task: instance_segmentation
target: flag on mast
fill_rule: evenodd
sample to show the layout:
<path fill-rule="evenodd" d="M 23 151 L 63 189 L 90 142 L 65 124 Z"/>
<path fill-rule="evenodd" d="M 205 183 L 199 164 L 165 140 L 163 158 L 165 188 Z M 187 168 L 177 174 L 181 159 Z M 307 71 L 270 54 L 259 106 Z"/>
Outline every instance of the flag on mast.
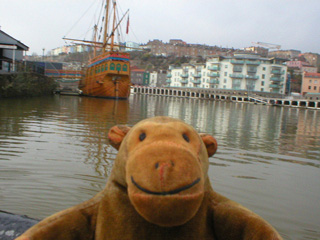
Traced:
<path fill-rule="evenodd" d="M 128 34 L 129 30 L 129 15 L 127 21 L 126 34 Z"/>

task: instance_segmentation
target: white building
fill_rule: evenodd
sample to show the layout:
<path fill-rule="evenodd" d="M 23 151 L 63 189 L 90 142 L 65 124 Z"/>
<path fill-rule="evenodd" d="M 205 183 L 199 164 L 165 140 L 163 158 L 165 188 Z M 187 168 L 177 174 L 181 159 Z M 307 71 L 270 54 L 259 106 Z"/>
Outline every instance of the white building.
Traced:
<path fill-rule="evenodd" d="M 171 66 L 169 68 L 169 72 L 167 76 L 167 82 L 169 87 L 207 88 L 227 89 L 238 90 L 243 90 L 259 92 L 272 92 L 281 94 L 285 93 L 285 88 L 287 72 L 287 66 L 284 65 L 285 59 L 273 58 L 263 58 L 256 55 L 236 54 L 232 57 L 215 56 L 208 59 L 205 64 L 185 64 L 178 68 Z"/>
<path fill-rule="evenodd" d="M 151 73 L 150 74 L 150 79 L 149 86 L 152 87 L 162 87 L 166 85 L 166 72 L 161 70 L 159 71 L 154 71 Z"/>
<path fill-rule="evenodd" d="M 141 49 L 142 51 L 142 49 L 139 44 L 134 42 L 129 41 L 125 43 L 126 47 L 126 51 L 136 51 Z"/>
<path fill-rule="evenodd" d="M 57 56 L 61 54 L 78 53 L 87 52 L 91 51 L 92 47 L 92 46 L 80 44 L 76 44 L 78 45 L 71 45 L 59 47 L 51 50 L 50 54 L 52 55 L 50 56 Z"/>

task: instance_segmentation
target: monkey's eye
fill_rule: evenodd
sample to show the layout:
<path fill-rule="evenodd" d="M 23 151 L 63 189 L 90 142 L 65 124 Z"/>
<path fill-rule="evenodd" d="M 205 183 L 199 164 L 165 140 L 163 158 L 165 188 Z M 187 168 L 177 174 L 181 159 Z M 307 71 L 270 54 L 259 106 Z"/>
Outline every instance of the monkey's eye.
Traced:
<path fill-rule="evenodd" d="M 145 133 L 141 133 L 139 136 L 139 140 L 142 141 L 146 138 L 146 134 Z"/>
<path fill-rule="evenodd" d="M 190 140 L 188 136 L 186 136 L 188 135 L 184 133 L 183 135 L 182 135 L 184 139 L 186 142 L 190 142 Z"/>

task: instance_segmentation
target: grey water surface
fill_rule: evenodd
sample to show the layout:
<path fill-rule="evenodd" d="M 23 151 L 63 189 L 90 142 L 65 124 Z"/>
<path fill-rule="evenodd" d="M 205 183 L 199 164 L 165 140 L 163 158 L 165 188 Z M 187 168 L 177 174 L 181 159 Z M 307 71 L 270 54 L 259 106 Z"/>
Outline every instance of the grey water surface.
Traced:
<path fill-rule="evenodd" d="M 257 213 L 271 223 L 285 239 L 320 239 L 320 111 L 304 109 L 277 107 L 250 104 L 167 97 L 139 95 L 132 95 L 128 101 L 122 101 L 70 96 L 60 96 L 20 99 L 0 99 L 0 210 L 6 211 L 39 219 L 89 199 L 103 188 L 110 172 L 117 152 L 108 144 L 107 137 L 108 130 L 114 125 L 119 124 L 133 125 L 141 119 L 161 115 L 179 118 L 195 127 L 197 131 L 210 133 L 217 138 L 219 146 L 218 151 L 210 160 L 209 176 L 214 189 L 225 196 L 242 204 Z"/>

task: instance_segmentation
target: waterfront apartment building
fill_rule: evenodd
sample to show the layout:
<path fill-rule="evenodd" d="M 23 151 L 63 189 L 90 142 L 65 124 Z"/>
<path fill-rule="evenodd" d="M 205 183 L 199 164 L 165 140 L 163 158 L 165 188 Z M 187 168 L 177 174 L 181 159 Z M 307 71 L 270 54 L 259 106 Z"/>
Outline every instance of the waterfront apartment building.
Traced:
<path fill-rule="evenodd" d="M 224 56 L 215 56 L 207 59 L 206 64 L 184 64 L 180 67 L 170 66 L 167 78 L 167 87 L 207 88 L 241 90 L 260 92 L 269 92 L 283 94 L 285 93 L 287 70 L 287 66 L 284 65 L 285 59 L 275 58 L 263 58 L 256 55 L 236 54 L 232 57 Z"/>
<path fill-rule="evenodd" d="M 304 95 L 308 93 L 317 94 L 315 93 L 319 94 L 320 92 L 320 73 L 311 73 L 305 72 L 303 75 L 301 90 L 301 94 Z"/>

